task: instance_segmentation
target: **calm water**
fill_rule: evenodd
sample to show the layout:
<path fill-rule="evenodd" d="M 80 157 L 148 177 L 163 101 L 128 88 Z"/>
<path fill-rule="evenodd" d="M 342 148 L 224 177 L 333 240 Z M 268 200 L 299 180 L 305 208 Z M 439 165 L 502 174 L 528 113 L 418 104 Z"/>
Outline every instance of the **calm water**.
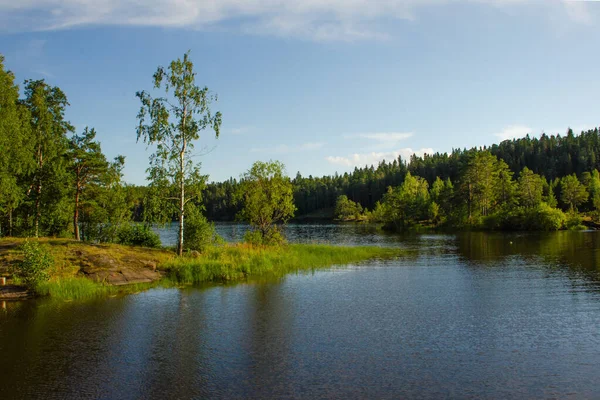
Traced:
<path fill-rule="evenodd" d="M 406 247 L 410 255 L 398 260 L 341 267 L 302 275 L 290 275 L 281 280 L 191 289 L 156 289 L 141 294 L 82 303 L 54 303 L 49 301 L 10 303 L 0 313 L 0 398 L 157 398 L 500 398 L 600 398 L 600 232 L 561 232 L 552 234 L 508 235 L 495 234 L 425 235 L 406 237 L 366 236 L 365 242 Z M 360 242 L 359 227 L 351 227 L 312 229 L 309 240 L 331 240 L 337 243 Z"/>

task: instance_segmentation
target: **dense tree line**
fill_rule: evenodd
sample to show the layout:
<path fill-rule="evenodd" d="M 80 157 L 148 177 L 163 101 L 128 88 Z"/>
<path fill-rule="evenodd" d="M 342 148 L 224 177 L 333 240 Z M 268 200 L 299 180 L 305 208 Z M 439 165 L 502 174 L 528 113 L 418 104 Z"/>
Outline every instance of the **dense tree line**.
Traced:
<path fill-rule="evenodd" d="M 299 216 L 310 214 L 323 209 L 331 209 L 332 218 L 338 197 L 343 195 L 363 208 L 373 210 L 377 202 L 381 201 L 390 187 L 399 187 L 404 181 L 407 173 L 424 179 L 431 188 L 438 177 L 442 181 L 459 182 L 472 159 L 479 153 L 487 153 L 503 161 L 502 182 L 506 182 L 509 174 L 518 175 L 526 168 L 556 186 L 557 179 L 574 174 L 582 180 L 594 170 L 600 169 L 600 136 L 598 128 L 575 135 L 570 128 L 564 136 L 543 134 L 540 138 L 528 137 L 505 141 L 488 147 L 465 149 L 455 149 L 448 153 L 427 154 L 421 157 L 414 155 L 408 160 L 398 159 L 390 161 L 382 161 L 376 166 L 357 167 L 352 172 L 320 177 L 304 177 L 299 173 L 292 179 L 295 205 Z M 216 220 L 232 220 L 238 211 L 233 196 L 239 183 L 235 178 L 222 182 L 208 184 L 203 193 L 208 218 Z M 589 201 L 584 209 L 592 209 L 592 205 Z M 470 180 L 477 179 L 473 175 Z M 482 179 L 488 178 L 481 174 Z"/>

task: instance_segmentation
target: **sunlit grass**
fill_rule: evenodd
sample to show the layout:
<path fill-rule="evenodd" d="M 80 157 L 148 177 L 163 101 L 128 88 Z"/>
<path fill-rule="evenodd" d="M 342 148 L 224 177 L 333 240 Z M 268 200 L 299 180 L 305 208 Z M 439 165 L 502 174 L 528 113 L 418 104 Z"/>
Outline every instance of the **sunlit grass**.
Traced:
<path fill-rule="evenodd" d="M 323 245 L 313 245 L 297 244 L 278 247 L 254 247 L 242 244 L 212 248 L 198 258 L 186 257 L 174 259 L 161 264 L 161 269 L 166 270 L 168 279 L 181 284 L 195 284 L 207 282 L 223 282 L 243 280 L 251 276 L 274 275 L 281 276 L 288 273 L 346 264 L 356 263 L 375 258 L 392 258 L 402 254 L 402 250 L 395 248 L 363 247 L 347 247 Z"/>
<path fill-rule="evenodd" d="M 159 285 L 159 282 L 139 283 L 129 285 L 115 286 L 93 281 L 84 277 L 69 277 L 67 278 L 54 279 L 40 284 L 36 287 L 36 294 L 40 296 L 47 296 L 57 300 L 82 300 L 112 295 L 134 293 L 146 290 Z"/>
<path fill-rule="evenodd" d="M 39 240 L 52 255 L 55 262 L 50 271 L 51 280 L 40 284 L 34 289 L 37 295 L 68 301 L 138 292 L 156 286 L 188 285 L 215 282 L 236 282 L 255 277 L 280 277 L 292 272 L 309 271 L 319 268 L 356 263 L 375 258 L 392 258 L 404 254 L 403 250 L 395 248 L 365 247 L 347 247 L 316 244 L 293 244 L 276 247 L 253 246 L 246 244 L 228 244 L 213 247 L 201 254 L 189 255 L 177 258 L 173 251 L 165 249 L 160 250 L 111 244 L 100 245 L 73 241 L 68 239 L 51 239 L 43 238 Z M 92 280 L 81 273 L 81 268 L 83 264 L 102 265 L 96 263 L 110 261 L 107 265 L 127 267 L 146 268 L 151 263 L 166 276 L 157 282 L 118 286 Z M 0 252 L 0 263 L 12 264 L 22 259 L 22 255 L 18 249 L 18 245 L 24 243 L 23 239 L 0 240 L 0 246 L 4 245 Z"/>

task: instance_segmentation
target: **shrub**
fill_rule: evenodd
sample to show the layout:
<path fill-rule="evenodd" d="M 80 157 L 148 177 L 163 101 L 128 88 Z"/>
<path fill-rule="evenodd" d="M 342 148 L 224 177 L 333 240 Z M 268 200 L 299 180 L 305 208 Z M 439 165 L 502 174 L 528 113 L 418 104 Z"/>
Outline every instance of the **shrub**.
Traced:
<path fill-rule="evenodd" d="M 545 203 L 541 203 L 537 209 L 537 216 L 536 220 L 538 229 L 548 231 L 557 230 L 561 229 L 564 225 L 567 218 L 563 212 L 559 209 L 553 207 Z"/>
<path fill-rule="evenodd" d="M 195 207 L 189 209 L 186 215 L 184 234 L 184 248 L 203 252 L 209 247 L 223 242 L 223 239 L 215 232 L 214 224 L 208 221 L 202 213 Z"/>
<path fill-rule="evenodd" d="M 572 211 L 568 212 L 566 216 L 566 218 L 565 227 L 570 230 L 583 230 L 587 228 L 581 223 L 583 222 L 582 218 L 576 211 L 572 210 Z"/>
<path fill-rule="evenodd" d="M 125 245 L 148 247 L 153 248 L 160 247 L 161 243 L 159 235 L 153 231 L 148 226 L 135 224 L 136 225 L 125 225 L 118 230 L 117 235 L 117 243 Z"/>
<path fill-rule="evenodd" d="M 246 232 L 244 236 L 244 241 L 251 244 L 255 245 L 264 246 L 280 246 L 286 243 L 285 238 L 281 232 L 277 227 L 273 226 L 267 230 L 264 234 L 259 230 L 251 230 Z"/>
<path fill-rule="evenodd" d="M 48 271 L 54 264 L 54 260 L 52 256 L 49 252 L 48 248 L 40 246 L 39 242 L 31 242 L 27 241 L 19 248 L 23 253 L 23 260 L 16 265 L 16 274 L 26 285 L 35 290 L 37 285 L 49 279 L 49 275 Z"/>
<path fill-rule="evenodd" d="M 495 230 L 495 229 L 504 230 L 516 230 L 553 231 L 561 229 L 564 225 L 566 220 L 565 214 L 559 209 L 552 207 L 545 203 L 541 203 L 536 207 L 527 208 L 525 207 L 518 207 L 511 209 L 505 209 L 484 218 L 483 225 L 486 229 Z"/>

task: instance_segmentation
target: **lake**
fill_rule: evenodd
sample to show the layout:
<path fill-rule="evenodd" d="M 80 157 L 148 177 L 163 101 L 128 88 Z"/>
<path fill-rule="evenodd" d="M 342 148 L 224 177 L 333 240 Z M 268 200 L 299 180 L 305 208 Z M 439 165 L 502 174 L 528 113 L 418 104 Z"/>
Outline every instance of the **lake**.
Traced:
<path fill-rule="evenodd" d="M 82 398 L 171 399 L 204 398 L 392 398 L 600 398 L 600 232 L 569 232 L 517 234 L 473 233 L 398 236 L 381 234 L 371 227 L 356 225 L 304 225 L 288 227 L 288 235 L 292 241 L 401 246 L 407 250 L 407 256 L 396 260 L 376 261 L 230 286 L 218 285 L 185 289 L 155 289 L 138 294 L 83 302 L 31 301 L 5 304 L 0 311 L 0 398 Z M 222 235 L 235 240 L 242 227 L 229 224 L 217 226 Z"/>

